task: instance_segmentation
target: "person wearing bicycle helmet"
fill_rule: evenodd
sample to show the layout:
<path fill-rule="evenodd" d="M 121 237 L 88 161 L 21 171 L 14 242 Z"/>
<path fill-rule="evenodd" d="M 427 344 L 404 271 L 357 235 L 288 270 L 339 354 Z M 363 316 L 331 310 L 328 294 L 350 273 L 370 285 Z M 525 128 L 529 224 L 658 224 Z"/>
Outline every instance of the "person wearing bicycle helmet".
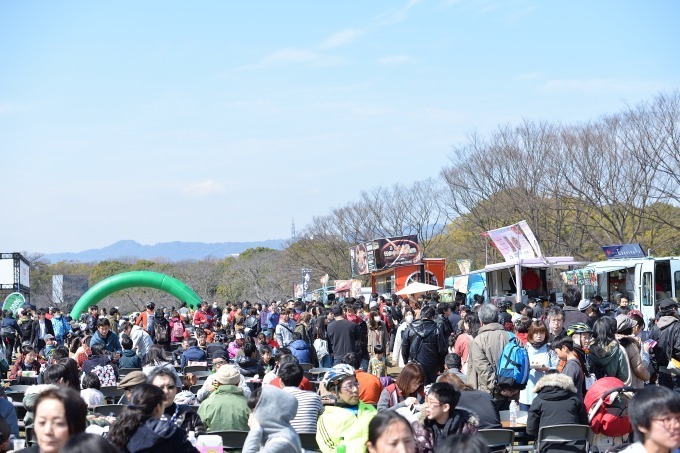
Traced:
<path fill-rule="evenodd" d="M 347 364 L 336 364 L 323 376 L 322 383 L 335 401 L 334 405 L 326 405 L 324 413 L 318 418 L 316 439 L 321 451 L 325 453 L 335 451 L 337 446 L 344 442 L 347 451 L 364 451 L 368 436 L 368 427 L 371 420 L 378 411 L 371 405 L 367 405 L 359 400 L 359 384 L 355 375 L 355 369 Z"/>
<path fill-rule="evenodd" d="M 512 313 L 511 309 L 513 305 L 511 301 L 507 300 L 502 300 L 497 302 L 497 306 L 499 310 L 498 323 L 502 325 L 507 331 L 513 331 L 514 327 L 512 320 Z"/>
<path fill-rule="evenodd" d="M 580 363 L 582 371 L 583 371 L 585 376 L 590 376 L 588 356 L 589 352 L 589 348 L 591 344 L 593 331 L 587 324 L 581 322 L 581 323 L 570 324 L 566 331 L 567 336 L 571 337 L 573 341 L 574 351 Z M 584 395 L 586 391 L 585 386 L 581 389 Z"/>

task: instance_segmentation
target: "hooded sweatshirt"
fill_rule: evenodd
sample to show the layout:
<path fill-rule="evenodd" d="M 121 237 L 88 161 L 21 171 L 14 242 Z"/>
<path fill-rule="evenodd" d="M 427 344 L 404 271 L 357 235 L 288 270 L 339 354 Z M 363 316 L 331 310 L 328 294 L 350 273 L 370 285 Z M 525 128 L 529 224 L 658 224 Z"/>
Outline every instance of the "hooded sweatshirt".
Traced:
<path fill-rule="evenodd" d="M 300 438 L 290 423 L 297 413 L 298 403 L 296 398 L 288 393 L 271 385 L 263 385 L 260 397 L 253 414 L 259 425 L 257 428 L 251 428 L 245 442 L 242 452 L 247 453 L 297 453 L 301 452 Z"/>
<path fill-rule="evenodd" d="M 126 451 L 132 453 L 152 452 L 156 453 L 177 452 L 196 453 L 196 450 L 188 440 L 185 432 L 173 424 L 167 422 L 154 419 L 149 419 L 137 429 L 129 440 L 126 446 Z"/>
<path fill-rule="evenodd" d="M 300 339 L 291 342 L 287 347 L 290 348 L 292 355 L 296 357 L 301 364 L 310 364 L 311 362 L 309 347 L 307 343 Z"/>
<path fill-rule="evenodd" d="M 625 383 L 629 379 L 630 367 L 627 358 L 620 347 L 618 341 L 613 340 L 604 347 L 597 343 L 593 344 L 590 350 L 589 359 L 591 364 L 590 371 L 594 373 L 598 379 L 605 376 L 618 378 Z"/>

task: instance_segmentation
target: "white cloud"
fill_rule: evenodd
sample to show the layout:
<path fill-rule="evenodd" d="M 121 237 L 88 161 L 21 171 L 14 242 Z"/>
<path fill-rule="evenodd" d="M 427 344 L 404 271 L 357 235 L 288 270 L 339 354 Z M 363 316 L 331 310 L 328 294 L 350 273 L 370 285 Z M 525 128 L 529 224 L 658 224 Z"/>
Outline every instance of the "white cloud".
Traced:
<path fill-rule="evenodd" d="M 340 47 L 349 44 L 355 40 L 355 39 L 363 34 L 362 30 L 351 28 L 347 28 L 349 29 L 342 30 L 330 36 L 319 45 L 319 49 L 328 49 Z"/>
<path fill-rule="evenodd" d="M 213 194 L 221 193 L 225 193 L 226 191 L 225 187 L 220 183 L 214 181 L 212 179 L 204 181 L 187 185 L 182 189 L 182 193 L 193 196 L 205 196 Z"/>
<path fill-rule="evenodd" d="M 407 19 L 409 10 L 422 1 L 423 0 L 409 0 L 405 5 L 398 9 L 385 12 L 378 15 L 375 20 L 377 24 L 383 26 L 388 25 L 392 25 L 403 21 Z"/>
<path fill-rule="evenodd" d="M 390 56 L 379 58 L 377 61 L 378 64 L 384 66 L 388 66 L 406 63 L 412 60 L 408 56 L 404 55 L 396 55 L 394 56 Z"/>
<path fill-rule="evenodd" d="M 337 57 L 329 56 L 319 52 L 309 50 L 294 48 L 286 48 L 274 52 L 264 57 L 259 63 L 242 67 L 241 69 L 248 69 L 283 65 L 300 64 L 306 64 L 320 66 L 335 66 L 345 63 L 344 59 Z"/>

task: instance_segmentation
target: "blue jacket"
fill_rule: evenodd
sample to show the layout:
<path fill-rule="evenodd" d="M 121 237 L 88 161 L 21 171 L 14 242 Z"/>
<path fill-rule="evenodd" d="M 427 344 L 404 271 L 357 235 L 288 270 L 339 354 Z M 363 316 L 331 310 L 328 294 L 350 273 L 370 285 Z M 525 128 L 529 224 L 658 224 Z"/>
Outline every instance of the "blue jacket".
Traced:
<path fill-rule="evenodd" d="M 120 368 L 142 368 L 142 361 L 140 357 L 132 350 L 123 350 L 121 357 L 119 359 L 118 364 Z"/>
<path fill-rule="evenodd" d="M 64 340 L 68 334 L 74 334 L 70 324 L 64 315 L 61 315 L 60 318 L 53 317 L 51 320 L 52 322 L 55 338 L 59 343 L 63 343 Z"/>
<path fill-rule="evenodd" d="M 270 329 L 275 329 L 279 321 L 280 314 L 278 312 L 276 313 L 269 313 L 267 316 L 267 328 Z"/>
<path fill-rule="evenodd" d="M 122 352 L 122 347 L 120 343 L 117 334 L 110 330 L 106 338 L 102 338 L 98 330 L 97 330 L 92 337 L 90 345 L 91 346 L 95 344 L 102 344 L 105 350 L 109 351 L 113 353 L 118 352 Z"/>
<path fill-rule="evenodd" d="M 295 340 L 288 345 L 288 347 L 291 351 L 292 355 L 297 358 L 299 363 L 304 364 L 310 364 L 311 362 L 310 354 L 309 349 L 309 345 L 302 340 Z"/>
<path fill-rule="evenodd" d="M 0 417 L 4 418 L 9 426 L 11 435 L 12 433 L 17 438 L 19 438 L 19 431 L 17 415 L 14 405 L 5 398 L 0 398 Z"/>
<path fill-rule="evenodd" d="M 207 357 L 205 351 L 196 346 L 191 346 L 187 350 L 183 352 L 181 362 L 181 368 L 184 369 L 188 362 L 193 361 L 207 361 Z"/>

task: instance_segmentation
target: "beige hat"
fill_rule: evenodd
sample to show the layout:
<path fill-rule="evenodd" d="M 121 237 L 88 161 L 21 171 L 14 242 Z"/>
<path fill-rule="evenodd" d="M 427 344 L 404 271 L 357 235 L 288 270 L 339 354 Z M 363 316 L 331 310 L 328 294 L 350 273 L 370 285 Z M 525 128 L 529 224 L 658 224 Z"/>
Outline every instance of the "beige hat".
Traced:
<path fill-rule="evenodd" d="M 118 385 L 118 388 L 131 388 L 146 382 L 146 375 L 141 371 L 132 371 L 124 377 L 122 379 Z"/>
<path fill-rule="evenodd" d="M 238 385 L 240 381 L 241 375 L 239 371 L 235 366 L 231 365 L 222 365 L 218 370 L 215 375 L 215 379 L 218 383 L 223 384 L 234 385 Z"/>

